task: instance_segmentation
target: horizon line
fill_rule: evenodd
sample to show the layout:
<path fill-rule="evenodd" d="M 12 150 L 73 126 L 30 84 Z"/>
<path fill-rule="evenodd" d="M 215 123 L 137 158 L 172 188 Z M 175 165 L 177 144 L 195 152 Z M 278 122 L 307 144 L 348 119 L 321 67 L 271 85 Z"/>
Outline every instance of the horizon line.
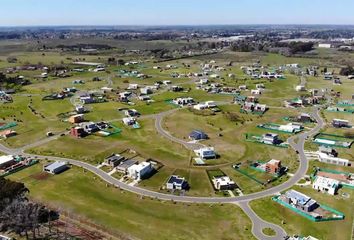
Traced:
<path fill-rule="evenodd" d="M 344 24 L 342 23 L 330 23 L 326 24 L 320 23 L 285 23 L 287 24 L 279 23 L 246 23 L 238 24 L 239 23 L 232 24 L 226 23 L 224 24 L 72 24 L 74 25 L 66 24 L 60 24 L 38 25 L 0 25 L 0 28 L 27 28 L 50 27 L 195 27 L 218 26 L 343 26 L 354 27 L 353 23 Z"/>

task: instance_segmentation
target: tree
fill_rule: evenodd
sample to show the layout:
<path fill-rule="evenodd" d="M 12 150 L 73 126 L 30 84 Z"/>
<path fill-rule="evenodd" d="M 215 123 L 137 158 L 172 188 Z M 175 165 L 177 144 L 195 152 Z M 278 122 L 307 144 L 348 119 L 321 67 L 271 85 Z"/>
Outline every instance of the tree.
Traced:
<path fill-rule="evenodd" d="M 339 74 L 343 76 L 345 76 L 354 75 L 354 71 L 353 67 L 349 66 L 341 68 L 340 72 Z"/>
<path fill-rule="evenodd" d="M 122 59 L 118 59 L 117 62 L 118 65 L 124 65 L 125 63 L 126 62 Z"/>

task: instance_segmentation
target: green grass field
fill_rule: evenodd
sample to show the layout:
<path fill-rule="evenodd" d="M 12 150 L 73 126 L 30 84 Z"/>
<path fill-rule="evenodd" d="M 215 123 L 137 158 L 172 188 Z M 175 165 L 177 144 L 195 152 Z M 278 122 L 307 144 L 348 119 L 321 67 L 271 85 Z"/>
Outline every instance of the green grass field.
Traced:
<path fill-rule="evenodd" d="M 313 222 L 284 207 L 268 198 L 252 201 L 250 204 L 253 210 L 263 219 L 272 223 L 278 224 L 286 230 L 288 234 L 306 236 L 310 235 L 319 239 L 332 239 L 345 240 L 351 238 L 354 206 L 354 190 L 341 189 L 338 195 L 334 196 L 329 195 L 317 192 L 310 186 L 308 187 L 294 187 L 294 189 L 306 194 L 320 203 L 324 204 L 344 213 L 345 215 L 345 219 L 341 221 L 317 222 Z M 349 193 L 350 198 L 346 198 L 342 197 L 342 193 Z"/>
<path fill-rule="evenodd" d="M 34 199 L 45 203 L 55 208 L 61 209 L 65 209 L 73 214 L 77 214 L 100 225 L 107 227 L 115 232 L 124 233 L 130 236 L 141 239 L 239 239 L 254 239 L 250 231 L 251 227 L 250 222 L 243 212 L 237 207 L 233 205 L 219 205 L 187 204 L 167 202 L 163 202 L 156 200 L 137 197 L 137 196 L 111 187 L 107 187 L 101 180 L 95 179 L 93 175 L 75 167 L 57 176 L 50 176 L 44 180 L 36 180 L 35 176 L 42 172 L 40 164 L 15 174 L 10 177 L 11 179 L 24 182 L 30 191 L 30 197 Z"/>

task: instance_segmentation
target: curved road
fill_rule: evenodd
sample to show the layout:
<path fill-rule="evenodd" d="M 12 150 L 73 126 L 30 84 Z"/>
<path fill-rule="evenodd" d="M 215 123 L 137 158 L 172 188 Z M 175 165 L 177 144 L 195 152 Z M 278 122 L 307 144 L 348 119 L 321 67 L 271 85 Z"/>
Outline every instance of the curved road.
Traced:
<path fill-rule="evenodd" d="M 0 151 L 9 154 L 15 155 L 22 154 L 22 155 L 39 159 L 49 159 L 57 161 L 65 161 L 71 164 L 85 169 L 95 174 L 105 181 L 115 186 L 130 192 L 152 198 L 168 201 L 200 203 L 233 203 L 239 205 L 252 221 L 252 233 L 257 239 L 274 240 L 281 240 L 288 234 L 280 227 L 274 224 L 262 220 L 248 205 L 250 201 L 274 195 L 291 187 L 297 183 L 306 174 L 308 167 L 308 161 L 304 152 L 304 146 L 306 139 L 318 133 L 319 131 L 325 124 L 319 114 L 319 108 L 316 108 L 312 114 L 317 123 L 316 127 L 307 132 L 300 134 L 288 139 L 288 143 L 294 150 L 298 152 L 300 164 L 295 174 L 286 182 L 282 184 L 266 190 L 248 195 L 224 198 L 222 197 L 201 197 L 179 196 L 166 194 L 152 191 L 135 186 L 131 186 L 116 179 L 97 167 L 87 163 L 77 160 L 59 157 L 44 156 L 24 153 L 28 146 L 37 146 L 51 140 L 55 139 L 55 137 L 40 141 L 18 149 L 10 149 L 0 144 Z M 164 136 L 173 141 L 181 144 L 190 149 L 194 149 L 196 147 L 200 147 L 199 144 L 192 144 L 176 138 L 171 135 L 161 127 L 163 117 L 170 112 L 166 113 L 161 113 L 156 115 L 156 120 L 155 124 L 158 131 Z M 267 236 L 261 231 L 265 228 L 270 228 L 274 230 L 276 234 L 275 236 Z M 294 142 L 296 138 L 298 142 Z"/>
<path fill-rule="evenodd" d="M 131 186 L 112 177 L 102 170 L 95 168 L 97 167 L 88 163 L 72 159 L 57 157 L 36 155 L 23 153 L 24 148 L 16 149 L 10 149 L 0 144 L 0 151 L 1 151 L 7 154 L 21 154 L 25 156 L 41 159 L 51 159 L 57 161 L 66 161 L 73 165 L 84 168 L 100 177 L 107 182 L 127 191 L 153 198 L 157 198 L 163 200 L 171 200 L 180 202 L 211 203 L 231 203 L 248 201 L 274 195 L 293 186 L 296 183 L 306 174 L 308 166 L 308 162 L 304 152 L 304 145 L 306 138 L 315 134 L 323 127 L 324 123 L 319 115 L 319 111 L 317 109 L 312 116 L 317 120 L 317 126 L 310 131 L 296 136 L 299 138 L 296 144 L 294 140 L 295 137 L 289 139 L 289 143 L 299 154 L 300 166 L 292 178 L 282 184 L 266 190 L 248 195 L 224 198 L 225 197 L 202 197 L 180 196 L 166 194 L 152 191 L 135 186 Z"/>

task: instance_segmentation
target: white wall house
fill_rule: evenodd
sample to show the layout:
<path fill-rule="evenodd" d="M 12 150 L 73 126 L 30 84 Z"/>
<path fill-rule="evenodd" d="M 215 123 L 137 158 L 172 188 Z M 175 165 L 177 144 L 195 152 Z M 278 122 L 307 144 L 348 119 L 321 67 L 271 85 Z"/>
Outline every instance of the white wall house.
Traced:
<path fill-rule="evenodd" d="M 132 178 L 132 179 L 140 181 L 142 179 L 151 173 L 153 169 L 152 164 L 148 162 L 140 162 L 142 163 L 132 165 L 127 169 L 128 175 L 128 177 Z"/>
<path fill-rule="evenodd" d="M 320 176 L 317 176 L 314 182 L 313 183 L 313 188 L 317 190 L 322 192 L 326 192 L 331 195 L 335 195 L 336 194 L 339 187 L 339 181 L 332 179 Z"/>

